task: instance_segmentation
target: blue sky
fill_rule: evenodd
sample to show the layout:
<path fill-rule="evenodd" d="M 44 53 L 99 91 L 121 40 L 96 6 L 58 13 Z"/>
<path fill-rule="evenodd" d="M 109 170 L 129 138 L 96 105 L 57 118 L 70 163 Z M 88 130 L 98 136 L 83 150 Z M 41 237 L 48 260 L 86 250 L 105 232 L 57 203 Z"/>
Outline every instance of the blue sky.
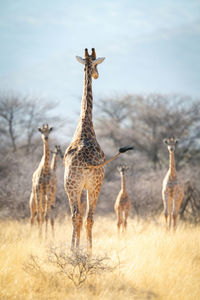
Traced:
<path fill-rule="evenodd" d="M 83 67 L 75 59 L 75 55 L 82 56 L 84 48 L 95 48 L 98 56 L 107 58 L 99 67 L 100 78 L 93 83 L 94 102 L 101 97 L 126 93 L 147 93 L 152 92 L 189 94 L 195 97 L 200 97 L 200 1 L 194 0 L 150 0 L 120 0 L 103 0 L 99 1 L 81 0 L 47 0 L 0 0 L 0 90 L 22 93 L 34 97 L 58 101 L 58 112 L 63 116 L 74 118 L 76 112 L 79 112 L 83 86 Z"/>

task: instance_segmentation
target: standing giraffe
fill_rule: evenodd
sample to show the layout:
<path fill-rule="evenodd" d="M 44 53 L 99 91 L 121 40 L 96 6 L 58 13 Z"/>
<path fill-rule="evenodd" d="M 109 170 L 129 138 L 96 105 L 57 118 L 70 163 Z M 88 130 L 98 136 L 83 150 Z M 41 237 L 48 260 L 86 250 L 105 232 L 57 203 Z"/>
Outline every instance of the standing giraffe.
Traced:
<path fill-rule="evenodd" d="M 126 181 L 125 174 L 128 169 L 126 166 L 120 166 L 118 169 L 120 173 L 121 177 L 121 189 L 116 199 L 116 201 L 114 207 L 117 217 L 118 237 L 120 236 L 120 228 L 122 224 L 122 230 L 123 232 L 126 231 L 127 227 L 127 220 L 131 206 L 131 202 L 126 189 Z"/>
<path fill-rule="evenodd" d="M 37 129 L 41 132 L 41 136 L 43 141 L 43 155 L 39 165 L 35 172 L 33 173 L 32 182 L 32 192 L 30 198 L 30 205 L 31 221 L 31 225 L 33 225 L 35 216 L 37 213 L 37 219 L 39 230 L 40 236 L 42 232 L 42 225 L 44 222 L 44 218 L 48 221 L 48 216 L 47 212 L 48 202 L 50 198 L 50 181 L 51 177 L 50 160 L 50 152 L 48 143 L 49 135 L 53 128 L 48 126 L 48 124 L 43 124 L 42 127 Z"/>
<path fill-rule="evenodd" d="M 169 169 L 163 181 L 162 198 L 163 198 L 164 210 L 165 219 L 169 229 L 170 229 L 171 225 L 171 216 L 173 219 L 173 227 L 175 230 L 176 226 L 177 218 L 182 200 L 184 195 L 183 187 L 181 183 L 178 179 L 176 170 L 175 165 L 175 155 L 174 155 L 176 144 L 179 142 L 173 137 L 169 137 L 168 139 L 164 140 L 164 143 L 166 143 L 168 147 L 169 155 Z M 168 222 L 168 215 L 169 217 L 169 225 Z"/>
<path fill-rule="evenodd" d="M 100 146 L 97 141 L 93 125 L 92 116 L 93 99 L 92 90 L 92 77 L 97 80 L 98 74 L 97 65 L 103 62 L 104 58 L 96 58 L 95 48 L 92 48 L 92 53 L 90 56 L 87 49 L 85 49 L 85 55 L 84 59 L 78 56 L 77 60 L 84 65 L 84 87 L 81 108 L 80 118 L 74 135 L 71 143 L 66 150 L 64 158 L 65 169 L 64 182 L 65 189 L 69 200 L 72 217 L 72 227 L 73 225 L 71 244 L 71 250 L 74 250 L 74 247 L 78 248 L 80 241 L 80 235 L 83 219 L 81 211 L 80 197 L 83 189 L 87 189 L 87 194 L 88 204 L 86 226 L 87 244 L 88 251 L 91 256 L 92 248 L 92 235 L 93 217 L 104 176 L 104 165 L 117 157 L 117 156 L 126 151 L 132 149 L 132 147 L 125 147 L 120 149 L 118 154 L 111 158 L 109 161 L 105 162 L 105 156 Z"/>
<path fill-rule="evenodd" d="M 54 236 L 54 219 L 55 199 L 57 187 L 57 180 L 56 173 L 57 165 L 57 161 L 59 157 L 62 159 L 63 159 L 63 154 L 60 147 L 61 146 L 55 145 L 55 150 L 51 152 L 53 153 L 50 169 L 51 170 L 50 177 L 51 175 L 50 182 L 50 198 L 48 202 L 47 208 L 46 227 L 46 232 L 47 234 L 48 220 L 48 216 L 50 216 L 51 225 L 53 234 Z"/>

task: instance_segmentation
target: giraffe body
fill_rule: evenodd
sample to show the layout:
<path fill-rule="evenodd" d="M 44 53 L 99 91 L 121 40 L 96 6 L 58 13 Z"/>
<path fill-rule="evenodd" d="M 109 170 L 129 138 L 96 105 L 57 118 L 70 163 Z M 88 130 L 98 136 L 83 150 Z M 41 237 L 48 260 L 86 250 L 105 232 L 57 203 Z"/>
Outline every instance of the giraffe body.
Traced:
<path fill-rule="evenodd" d="M 84 65 L 84 88 L 81 107 L 81 113 L 77 127 L 71 143 L 66 150 L 64 157 L 65 172 L 64 179 L 64 185 L 69 201 L 71 210 L 73 231 L 72 232 L 71 249 L 78 248 L 80 241 L 80 236 L 83 220 L 83 211 L 85 211 L 82 197 L 84 197 L 82 193 L 83 189 L 87 190 L 87 204 L 86 223 L 87 245 L 89 254 L 91 255 L 92 249 L 92 236 L 93 218 L 102 183 L 104 176 L 104 165 L 110 162 L 121 154 L 134 148 L 132 146 L 128 146 L 120 148 L 117 154 L 107 161 L 105 161 L 105 156 L 100 146 L 97 141 L 92 120 L 93 99 L 92 92 L 92 77 L 97 80 L 98 74 L 97 65 L 103 62 L 104 58 L 96 58 L 96 54 L 94 48 L 92 48 L 92 53 L 90 56 L 87 49 L 85 49 L 85 58 L 76 57 L 78 61 Z"/>
<path fill-rule="evenodd" d="M 168 146 L 169 156 L 169 169 L 163 181 L 162 197 L 163 201 L 164 209 L 164 213 L 167 227 L 170 229 L 171 225 L 171 221 L 173 218 L 173 227 L 175 230 L 177 223 L 177 219 L 179 212 L 181 203 L 183 199 L 184 193 L 183 186 L 179 179 L 178 178 L 175 166 L 175 157 L 174 153 L 175 151 L 175 147 L 178 141 L 173 137 L 172 138 L 168 138 L 165 142 Z M 168 218 L 169 216 L 169 220 L 168 222 Z"/>
<path fill-rule="evenodd" d="M 34 222 L 34 218 L 37 213 L 37 220 L 39 228 L 40 236 L 42 231 L 42 225 L 44 221 L 47 216 L 48 203 L 51 196 L 51 192 L 50 189 L 52 173 L 50 166 L 50 154 L 48 142 L 49 135 L 53 128 L 49 128 L 48 124 L 44 125 L 43 123 L 42 128 L 38 128 L 42 135 L 43 145 L 43 155 L 39 165 L 35 172 L 33 173 L 32 182 L 32 190 L 29 203 L 30 207 L 31 219 L 31 226 Z"/>
<path fill-rule="evenodd" d="M 53 234 L 54 236 L 54 221 L 55 215 L 54 217 L 55 204 L 55 200 L 57 188 L 57 175 L 56 177 L 57 162 L 59 158 L 63 159 L 63 154 L 60 147 L 56 145 L 53 154 L 51 162 L 50 171 L 51 169 L 50 178 L 50 198 L 48 202 L 47 208 L 46 219 L 46 231 L 47 233 L 48 219 L 50 216 L 50 220 Z"/>
<path fill-rule="evenodd" d="M 104 176 L 104 167 L 89 169 L 88 165 L 97 165 L 102 163 L 106 160 L 104 154 L 100 146 L 97 141 L 92 120 L 92 108 L 93 104 L 92 89 L 92 77 L 96 79 L 98 78 L 97 64 L 101 63 L 104 59 L 102 58 L 96 59 L 95 49 L 92 49 L 92 55 L 89 55 L 87 49 L 85 51 L 85 59 L 77 57 L 78 61 L 84 64 L 85 67 L 84 72 L 84 88 L 81 111 L 79 122 L 71 143 L 66 150 L 64 158 L 65 169 L 64 182 L 65 189 L 68 196 L 71 209 L 73 230 L 71 244 L 71 249 L 79 247 L 80 239 L 80 233 L 83 221 L 83 216 L 81 212 L 81 194 L 84 188 L 87 190 L 88 207 L 86 221 L 86 228 L 88 247 L 89 252 L 91 253 L 92 247 L 92 235 L 93 217 L 97 202 Z"/>
<path fill-rule="evenodd" d="M 120 236 L 120 232 L 121 228 L 122 225 L 122 230 L 123 232 L 126 231 L 127 227 L 127 220 L 131 206 L 131 202 L 126 189 L 126 183 L 125 174 L 127 170 L 128 169 L 124 166 L 123 166 L 119 168 L 119 169 L 121 177 L 121 189 L 116 199 L 114 207 L 117 217 L 118 236 Z"/>

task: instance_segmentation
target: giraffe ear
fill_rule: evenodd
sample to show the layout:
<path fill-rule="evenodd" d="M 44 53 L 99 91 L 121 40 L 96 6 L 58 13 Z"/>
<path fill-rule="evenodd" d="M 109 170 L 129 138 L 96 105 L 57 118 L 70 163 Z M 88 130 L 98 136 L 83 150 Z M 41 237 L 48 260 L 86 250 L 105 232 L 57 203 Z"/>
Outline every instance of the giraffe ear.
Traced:
<path fill-rule="evenodd" d="M 179 142 L 178 138 L 177 140 L 176 138 L 175 143 L 178 144 Z"/>
<path fill-rule="evenodd" d="M 105 60 L 105 57 L 101 57 L 103 58 L 99 58 L 95 59 L 94 63 L 97 65 L 101 63 Z"/>
<path fill-rule="evenodd" d="M 85 65 L 85 60 L 79 56 L 76 56 L 77 61 L 82 64 Z"/>
<path fill-rule="evenodd" d="M 52 127 L 49 129 L 50 133 L 53 129 L 53 127 Z"/>
<path fill-rule="evenodd" d="M 42 132 L 42 129 L 39 127 L 37 128 L 39 132 Z"/>
<path fill-rule="evenodd" d="M 168 142 L 166 138 L 165 140 L 164 138 L 163 143 L 168 144 Z"/>

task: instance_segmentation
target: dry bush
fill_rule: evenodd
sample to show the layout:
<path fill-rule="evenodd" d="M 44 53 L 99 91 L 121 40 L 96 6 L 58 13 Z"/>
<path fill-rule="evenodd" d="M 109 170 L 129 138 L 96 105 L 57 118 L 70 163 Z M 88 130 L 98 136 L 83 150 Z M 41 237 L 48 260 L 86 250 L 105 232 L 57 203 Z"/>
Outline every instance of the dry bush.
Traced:
<path fill-rule="evenodd" d="M 71 281 L 72 281 L 75 287 L 80 287 L 87 279 L 93 275 L 97 276 L 98 274 L 102 275 L 103 272 L 110 272 L 114 270 L 117 266 L 117 265 L 114 266 L 109 257 L 105 256 L 101 257 L 94 257 L 90 258 L 87 254 L 81 251 L 78 251 L 74 253 L 67 253 L 59 247 L 50 247 L 48 253 L 48 260 L 41 259 L 37 256 L 31 255 L 28 260 L 24 265 L 24 271 L 35 277 L 42 277 L 43 280 L 48 280 L 51 276 L 52 271 L 50 272 L 46 270 L 52 265 L 54 268 L 53 274 L 60 274 Z"/>
<path fill-rule="evenodd" d="M 106 271 L 110 271 L 114 270 L 114 266 L 108 264 L 109 259 L 107 256 L 101 257 L 92 258 L 88 257 L 88 254 L 80 251 L 78 251 L 73 254 L 67 254 L 59 249 L 53 248 L 50 249 L 49 262 L 50 262 L 59 269 L 61 273 L 68 277 L 73 283 L 77 287 L 81 286 L 85 282 L 89 276 L 99 274 Z"/>

